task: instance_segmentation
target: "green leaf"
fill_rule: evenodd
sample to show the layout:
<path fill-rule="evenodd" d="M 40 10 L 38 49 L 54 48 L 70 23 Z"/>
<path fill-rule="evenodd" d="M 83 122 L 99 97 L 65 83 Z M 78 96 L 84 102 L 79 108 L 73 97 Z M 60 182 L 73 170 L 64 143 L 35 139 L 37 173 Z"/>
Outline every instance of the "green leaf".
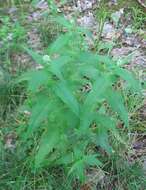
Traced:
<path fill-rule="evenodd" d="M 79 71 L 80 75 L 82 75 L 83 78 L 85 76 L 93 80 L 97 80 L 96 79 L 99 74 L 99 73 L 98 69 L 91 65 L 82 64 L 80 65 L 79 66 Z"/>
<path fill-rule="evenodd" d="M 82 155 L 82 158 L 76 161 L 75 162 L 72 166 L 68 173 L 68 175 L 74 174 L 83 182 L 85 179 L 85 167 L 88 166 L 101 166 L 102 164 L 96 157 L 98 156 L 95 154 L 93 155 Z"/>
<path fill-rule="evenodd" d="M 100 98 L 104 95 L 107 88 L 110 84 L 106 77 L 105 77 L 101 75 L 99 75 L 96 79 L 96 80 L 93 85 L 91 90 L 88 94 L 85 100 L 85 102 L 83 106 L 83 110 L 84 109 L 86 108 L 88 112 L 92 110 L 96 105 L 96 104 Z"/>
<path fill-rule="evenodd" d="M 32 0 L 31 5 L 34 6 L 40 1 L 38 0 Z"/>
<path fill-rule="evenodd" d="M 98 145 L 104 149 L 110 154 L 113 152 L 112 147 L 109 145 L 108 134 L 107 130 L 100 128 L 98 129 L 97 140 L 97 145 Z"/>
<path fill-rule="evenodd" d="M 110 145 L 109 146 L 108 137 L 108 130 L 112 131 L 110 132 L 115 131 L 116 127 L 116 121 L 113 119 L 112 119 L 108 116 L 102 114 L 98 114 L 98 112 L 95 117 L 95 120 L 98 128 L 97 141 L 98 145 L 99 145 L 103 148 L 109 153 L 112 153 L 112 149 Z"/>
<path fill-rule="evenodd" d="M 39 88 L 39 87 L 43 86 L 47 84 L 49 78 L 48 73 L 44 70 L 36 70 L 28 72 L 21 77 L 20 80 L 27 80 L 28 82 L 28 90 L 33 91 L 31 92 L 36 92 Z"/>
<path fill-rule="evenodd" d="M 80 126 L 82 130 L 88 128 L 92 122 L 94 118 L 92 114 L 92 113 L 96 106 L 98 101 L 100 100 L 100 102 L 103 101 L 102 98 L 106 92 L 106 91 L 110 84 L 110 81 L 106 79 L 109 79 L 103 76 L 99 75 L 93 85 L 92 89 L 88 94 L 82 107 L 81 106 L 81 111 L 80 122 L 81 120 Z"/>
<path fill-rule="evenodd" d="M 68 43 L 70 39 L 70 35 L 68 34 L 63 34 L 65 35 L 60 35 L 56 40 L 49 48 L 49 53 L 52 53 L 50 54 L 55 53 L 60 53 L 60 50 L 61 52 Z"/>
<path fill-rule="evenodd" d="M 60 165 L 63 165 L 61 164 L 66 165 L 70 164 L 74 161 L 73 154 L 74 153 L 68 153 L 67 151 L 67 154 L 62 155 L 62 157 L 57 160 L 56 163 Z"/>
<path fill-rule="evenodd" d="M 69 56 L 63 55 L 64 56 L 60 56 L 55 59 L 52 60 L 52 64 L 50 65 L 53 65 L 57 67 L 57 65 L 59 70 L 60 68 L 60 71 L 63 67 L 64 66 L 73 59 Z"/>
<path fill-rule="evenodd" d="M 57 87 L 54 87 L 54 91 L 57 96 L 71 109 L 76 116 L 79 116 L 79 107 L 78 103 L 76 99 L 67 86 L 64 82 L 57 82 L 59 83 L 55 86 Z"/>
<path fill-rule="evenodd" d="M 94 166 L 102 166 L 102 162 L 100 162 L 97 158 L 98 155 L 96 154 L 90 154 L 92 155 L 88 155 L 84 156 L 84 161 L 87 165 Z"/>
<path fill-rule="evenodd" d="M 42 136 L 38 152 L 35 157 L 35 167 L 36 169 L 40 167 L 43 162 L 45 158 L 56 146 L 59 141 L 60 135 L 59 136 L 59 131 L 55 125 L 54 127 L 47 129 Z"/>
<path fill-rule="evenodd" d="M 92 64 L 96 65 L 97 62 L 99 62 L 99 57 L 96 55 L 90 52 L 80 52 L 79 56 L 78 57 L 78 62 L 81 63 L 85 63 L 91 65 Z"/>
<path fill-rule="evenodd" d="M 50 66 L 50 71 L 55 75 L 59 78 L 58 79 L 64 80 L 63 76 L 61 71 L 63 70 L 63 66 L 65 66 L 70 60 L 71 62 L 71 57 L 67 56 L 62 56 L 60 57 L 59 55 L 59 57 L 53 60 L 52 61 L 51 65 Z"/>
<path fill-rule="evenodd" d="M 47 98 L 49 97 L 44 96 L 40 96 L 37 100 L 35 105 L 33 107 L 31 111 L 31 119 L 30 117 L 28 128 L 25 136 L 26 136 L 27 139 L 32 133 L 33 132 L 36 130 L 37 130 L 38 127 L 42 126 L 44 120 L 45 121 L 48 117 L 50 110 L 51 112 L 52 106 L 52 105 L 49 99 Z"/>
<path fill-rule="evenodd" d="M 98 52 L 100 52 L 102 50 L 108 50 L 108 52 L 110 52 L 114 46 L 116 44 L 113 42 L 99 42 L 98 48 Z"/>
<path fill-rule="evenodd" d="M 109 129 L 110 130 L 114 130 L 116 127 L 116 123 L 115 119 L 114 119 L 109 116 L 102 114 L 97 113 L 96 115 L 95 113 L 95 120 L 97 124 L 99 124 L 105 128 L 105 130 Z"/>
<path fill-rule="evenodd" d="M 35 62 L 35 63 L 39 64 L 43 64 L 43 62 L 42 55 L 41 55 L 34 51 L 26 47 L 23 47 L 26 52 L 32 57 Z"/>
<path fill-rule="evenodd" d="M 124 104 L 124 101 L 120 93 L 115 91 L 111 89 L 107 89 L 105 96 L 106 99 L 111 107 L 113 111 L 117 112 L 119 116 L 121 119 L 121 121 L 122 119 L 127 127 L 128 127 L 129 123 L 128 114 L 128 112 Z"/>
<path fill-rule="evenodd" d="M 65 17 L 61 16 L 56 16 L 58 17 L 54 18 L 55 21 L 60 24 L 64 27 L 68 28 L 66 29 L 71 29 L 73 27 L 72 23 L 69 22 Z"/>
<path fill-rule="evenodd" d="M 89 66 L 91 65 L 97 68 L 99 69 L 97 70 L 101 70 L 102 66 L 103 68 L 103 63 L 110 68 L 111 66 L 111 69 L 114 65 L 115 64 L 113 60 L 108 56 L 101 55 L 97 55 L 93 53 L 89 52 L 80 52 L 79 56 L 78 57 L 78 62 L 81 63 L 85 63 L 89 65 Z"/>
<path fill-rule="evenodd" d="M 140 92 L 141 90 L 139 81 L 135 79 L 131 73 L 129 71 L 122 68 L 116 67 L 114 70 L 115 74 L 119 76 L 123 79 L 128 82 L 129 86 L 130 84 L 132 88 L 135 92 Z"/>
<path fill-rule="evenodd" d="M 84 160 L 82 159 L 77 161 L 76 161 L 72 166 L 68 173 L 68 175 L 71 175 L 72 174 L 79 178 L 82 182 L 85 180 L 85 175 L 84 171 L 85 167 L 84 169 L 85 165 Z"/>
<path fill-rule="evenodd" d="M 110 56 L 102 55 L 98 55 L 98 59 L 100 63 L 104 63 L 106 66 L 113 67 L 114 66 L 114 62 Z"/>

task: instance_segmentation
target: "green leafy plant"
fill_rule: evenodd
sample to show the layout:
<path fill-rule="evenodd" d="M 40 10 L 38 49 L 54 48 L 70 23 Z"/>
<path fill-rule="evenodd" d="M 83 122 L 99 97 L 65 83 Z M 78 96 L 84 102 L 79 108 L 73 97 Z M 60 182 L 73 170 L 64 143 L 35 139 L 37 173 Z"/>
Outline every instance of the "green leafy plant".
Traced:
<path fill-rule="evenodd" d="M 131 8 L 132 10 L 131 9 L 132 13 L 133 24 L 135 29 L 145 28 L 145 24 L 146 16 L 145 12 L 140 8 L 137 6 L 134 7 L 134 6 Z"/>
<path fill-rule="evenodd" d="M 1 61 L 8 63 L 10 62 L 10 56 L 12 52 L 16 52 L 17 51 L 19 47 L 19 43 L 26 38 L 25 37 L 25 32 L 23 27 L 17 22 L 12 22 L 10 18 L 11 17 L 5 16 L 1 16 L 0 19 L 0 51 Z"/>
<path fill-rule="evenodd" d="M 49 46 L 47 45 L 54 41 L 62 30 L 62 29 L 58 23 L 56 21 L 55 23 L 51 16 L 50 15 L 48 20 L 48 16 L 47 14 L 45 18 L 44 16 L 38 28 L 40 32 L 42 41 L 44 42 L 44 46 Z"/>
<path fill-rule="evenodd" d="M 105 22 L 106 22 L 106 18 L 107 19 L 109 14 L 107 10 L 105 9 L 107 8 L 101 8 L 103 9 L 99 11 L 98 9 L 96 16 L 96 17 L 99 23 L 98 34 L 96 41 L 97 45 L 96 43 L 97 48 L 99 43 L 100 42 L 103 30 Z"/>
<path fill-rule="evenodd" d="M 109 154 L 114 154 L 114 150 L 109 141 L 109 135 L 113 135 L 117 141 L 124 144 L 120 136 L 116 126 L 120 120 L 124 123 L 124 126 L 128 128 L 129 122 L 128 112 L 124 102 L 124 97 L 122 92 L 125 90 L 137 93 L 140 93 L 140 86 L 138 82 L 129 71 L 121 67 L 108 56 L 99 55 L 86 49 L 87 45 L 82 34 L 87 32 L 76 25 L 74 21 L 70 23 L 62 17 L 57 17 L 56 20 L 65 28 L 66 32 L 62 33 L 46 51 L 44 56 L 37 53 L 30 49 L 25 47 L 25 49 L 32 57 L 36 63 L 36 68 L 26 73 L 20 78 L 19 82 L 27 81 L 28 86 L 27 91 L 28 96 L 25 103 L 24 113 L 29 113 L 24 125 L 18 129 L 20 134 L 25 153 L 29 152 L 29 160 L 34 171 L 46 167 L 53 167 L 62 166 L 67 172 L 69 176 L 72 175 L 83 181 L 85 180 L 85 171 L 87 167 L 92 166 L 98 167 L 102 166 L 99 153 L 90 148 L 99 146 Z M 121 89 L 116 85 L 119 83 L 121 84 Z"/>

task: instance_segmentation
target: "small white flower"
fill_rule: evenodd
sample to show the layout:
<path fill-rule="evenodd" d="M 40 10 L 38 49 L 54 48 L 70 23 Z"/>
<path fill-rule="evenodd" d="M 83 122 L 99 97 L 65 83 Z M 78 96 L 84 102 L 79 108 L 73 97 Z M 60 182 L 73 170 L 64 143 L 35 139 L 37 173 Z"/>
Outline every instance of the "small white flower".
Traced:
<path fill-rule="evenodd" d="M 51 60 L 49 55 L 44 55 L 43 57 L 43 61 L 46 63 L 49 63 Z"/>

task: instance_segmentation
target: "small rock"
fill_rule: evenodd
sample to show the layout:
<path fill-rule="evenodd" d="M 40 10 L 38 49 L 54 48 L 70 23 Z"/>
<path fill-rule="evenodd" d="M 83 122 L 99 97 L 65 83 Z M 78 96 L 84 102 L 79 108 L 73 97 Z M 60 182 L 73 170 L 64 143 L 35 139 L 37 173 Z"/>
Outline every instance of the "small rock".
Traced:
<path fill-rule="evenodd" d="M 43 10 L 48 9 L 48 3 L 44 0 L 42 0 L 38 2 L 36 6 L 36 8 Z"/>
<path fill-rule="evenodd" d="M 106 22 L 104 25 L 103 29 L 102 36 L 107 39 L 113 39 L 116 35 L 116 31 L 113 25 L 109 23 Z"/>
<path fill-rule="evenodd" d="M 83 0 L 85 1 L 81 0 L 78 0 L 77 3 L 77 7 L 80 12 L 85 11 L 89 9 L 92 9 L 93 6 L 96 2 L 96 0 Z"/>
<path fill-rule="evenodd" d="M 96 22 L 94 17 L 92 13 L 90 11 L 89 13 L 78 19 L 78 23 L 82 26 L 87 28 L 91 28 L 91 27 L 95 26 Z"/>

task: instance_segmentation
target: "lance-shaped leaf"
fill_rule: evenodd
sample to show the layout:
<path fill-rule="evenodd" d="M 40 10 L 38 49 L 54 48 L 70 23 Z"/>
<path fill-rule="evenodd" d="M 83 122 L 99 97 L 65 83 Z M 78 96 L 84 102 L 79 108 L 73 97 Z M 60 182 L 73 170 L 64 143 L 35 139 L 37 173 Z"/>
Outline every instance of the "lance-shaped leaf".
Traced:
<path fill-rule="evenodd" d="M 50 68 L 49 68 L 52 73 L 52 74 L 56 75 L 58 79 L 64 80 L 63 76 L 61 71 L 62 71 L 64 66 L 71 60 L 71 57 L 69 56 L 62 56 L 57 58 L 51 61 L 53 62 L 50 64 Z"/>
<path fill-rule="evenodd" d="M 35 168 L 39 168 L 45 159 L 46 157 L 56 146 L 59 141 L 60 136 L 59 133 L 59 129 L 58 131 L 57 126 L 53 126 L 46 130 L 42 136 L 41 141 L 40 143 L 38 152 L 35 157 Z"/>
<path fill-rule="evenodd" d="M 68 173 L 68 175 L 72 175 L 71 174 L 76 176 L 83 182 L 85 179 L 85 172 L 84 174 L 85 170 L 84 172 L 85 168 L 85 164 L 83 159 L 79 159 L 81 160 L 76 161 L 72 166 Z"/>
<path fill-rule="evenodd" d="M 85 100 L 85 102 L 83 106 L 81 108 L 81 114 L 80 118 L 81 124 L 80 122 L 80 127 L 83 129 L 87 128 L 92 122 L 94 118 L 92 114 L 92 113 L 96 106 L 96 104 L 99 100 L 102 101 L 101 98 L 102 96 L 103 98 L 106 91 L 107 87 L 108 88 L 110 84 L 110 82 L 107 77 L 101 76 L 99 75 L 93 85 L 92 89 L 87 96 Z"/>
<path fill-rule="evenodd" d="M 79 116 L 79 105 L 75 97 L 71 92 L 67 86 L 65 82 L 58 82 L 58 84 L 54 87 L 54 91 L 57 96 L 68 106 L 66 107 L 69 107 L 76 116 Z"/>
<path fill-rule="evenodd" d="M 97 159 L 97 155 L 96 154 L 92 154 L 90 155 L 83 155 L 81 159 L 77 160 L 72 166 L 68 173 L 68 175 L 74 174 L 79 177 L 79 179 L 83 182 L 85 179 L 85 172 L 84 174 L 86 166 L 96 166 L 98 167 L 102 165 L 102 163 Z"/>
<path fill-rule="evenodd" d="M 68 34 L 61 35 L 57 38 L 55 42 L 48 48 L 48 52 L 51 54 L 54 53 L 58 53 L 62 52 L 63 49 L 64 51 L 64 47 L 68 44 L 70 39 L 70 35 L 67 33 Z"/>
<path fill-rule="evenodd" d="M 140 84 L 138 80 L 136 80 L 132 74 L 132 73 L 129 72 L 129 71 L 119 67 L 116 67 L 114 70 L 115 74 L 119 76 L 127 82 L 132 88 L 135 92 L 140 92 L 141 90 Z"/>
<path fill-rule="evenodd" d="M 85 155 L 84 157 L 84 161 L 87 165 L 94 166 L 102 166 L 102 162 L 96 157 L 100 155 L 94 154 L 90 154 L 92 155 Z"/>
<path fill-rule="evenodd" d="M 128 112 L 124 104 L 124 101 L 120 93 L 117 92 L 111 89 L 107 89 L 105 96 L 106 99 L 110 106 L 111 106 L 112 110 L 116 112 L 116 114 L 117 112 L 122 121 L 124 121 L 126 127 L 127 125 L 127 128 L 129 124 L 128 113 Z"/>
<path fill-rule="evenodd" d="M 102 114 L 96 113 L 95 115 L 95 119 L 96 123 L 101 125 L 101 127 L 102 125 L 104 129 L 105 127 L 105 130 L 114 130 L 116 127 L 116 120 L 112 118 L 109 116 Z"/>
<path fill-rule="evenodd" d="M 49 79 L 48 73 L 44 70 L 33 70 L 31 71 L 30 71 L 26 73 L 20 77 L 19 82 L 26 81 L 28 81 L 28 90 L 33 91 L 31 92 L 36 92 L 39 88 L 40 87 L 46 85 Z"/>
<path fill-rule="evenodd" d="M 97 126 L 98 133 L 97 134 L 97 144 L 101 146 L 103 148 L 109 153 L 112 153 L 112 148 L 109 144 L 108 137 L 108 131 L 115 131 L 116 127 L 116 121 L 108 116 L 106 115 L 100 114 L 96 113 L 98 114 L 95 114 L 95 119 Z"/>
<path fill-rule="evenodd" d="M 48 118 L 49 112 L 50 112 L 52 108 L 52 104 L 51 103 L 47 97 L 42 96 L 38 98 L 37 102 L 33 107 L 31 111 L 31 117 L 29 121 L 27 132 L 26 132 L 25 136 L 26 140 L 32 133 L 33 132 L 37 130 L 38 128 L 38 127 L 42 126 L 43 121 L 44 121 Z"/>

